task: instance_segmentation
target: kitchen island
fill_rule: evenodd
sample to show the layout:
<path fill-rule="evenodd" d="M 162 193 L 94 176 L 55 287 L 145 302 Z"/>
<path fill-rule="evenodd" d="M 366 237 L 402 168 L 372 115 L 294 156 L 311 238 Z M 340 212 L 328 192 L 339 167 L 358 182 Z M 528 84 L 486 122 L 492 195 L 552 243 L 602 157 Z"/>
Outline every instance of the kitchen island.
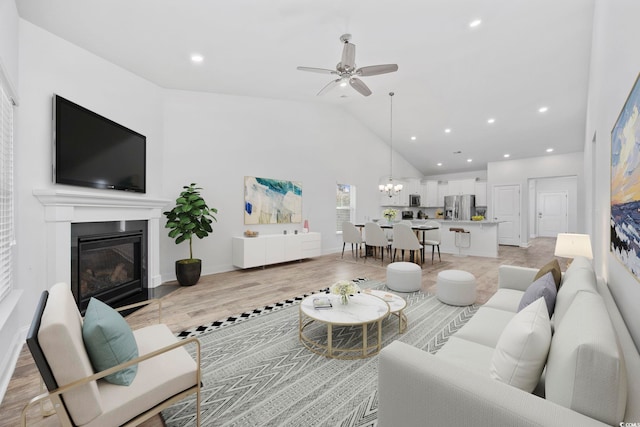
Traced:
<path fill-rule="evenodd" d="M 462 220 L 454 220 L 432 219 L 440 224 L 441 236 L 441 242 L 440 249 L 442 253 L 498 258 L 498 229 L 499 221 L 484 220 L 480 221 Z M 424 220 L 413 220 L 412 223 L 418 225 L 424 223 Z M 450 229 L 461 229 L 465 231 L 464 233 L 456 233 Z M 427 246 L 425 250 L 431 249 Z"/>

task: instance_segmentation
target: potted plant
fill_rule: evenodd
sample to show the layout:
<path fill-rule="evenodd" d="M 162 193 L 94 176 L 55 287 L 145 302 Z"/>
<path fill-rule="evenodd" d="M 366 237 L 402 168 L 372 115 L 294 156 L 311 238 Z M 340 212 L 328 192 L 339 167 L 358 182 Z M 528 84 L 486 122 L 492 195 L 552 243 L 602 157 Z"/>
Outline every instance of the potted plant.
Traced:
<path fill-rule="evenodd" d="M 188 186 L 183 186 L 183 190 L 176 200 L 176 206 L 170 211 L 163 212 L 167 219 L 165 227 L 170 229 L 168 235 L 178 244 L 188 240 L 189 244 L 189 258 L 175 261 L 176 278 L 182 286 L 191 286 L 198 282 L 201 272 L 201 259 L 194 259 L 192 249 L 193 235 L 201 239 L 212 233 L 211 223 L 218 220 L 212 215 L 217 213 L 217 209 L 208 207 L 205 201 L 200 194 L 201 187 L 196 187 L 196 183 L 192 183 Z"/>

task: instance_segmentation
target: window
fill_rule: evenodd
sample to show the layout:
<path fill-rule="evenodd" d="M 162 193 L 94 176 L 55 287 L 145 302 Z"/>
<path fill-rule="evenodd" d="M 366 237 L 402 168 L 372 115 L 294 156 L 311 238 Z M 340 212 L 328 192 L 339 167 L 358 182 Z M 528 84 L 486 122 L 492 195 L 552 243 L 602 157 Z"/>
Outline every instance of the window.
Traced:
<path fill-rule="evenodd" d="M 14 234 L 13 164 L 13 103 L 3 79 L 0 79 L 0 300 L 7 296 L 12 289 L 13 277 L 13 247 L 15 243 Z M 0 77 L 2 77 L 2 70 L 0 70 Z"/>
<path fill-rule="evenodd" d="M 346 221 L 355 222 L 356 192 L 355 186 L 347 184 L 337 184 L 336 203 L 336 230 L 338 233 L 342 233 L 342 223 Z"/>

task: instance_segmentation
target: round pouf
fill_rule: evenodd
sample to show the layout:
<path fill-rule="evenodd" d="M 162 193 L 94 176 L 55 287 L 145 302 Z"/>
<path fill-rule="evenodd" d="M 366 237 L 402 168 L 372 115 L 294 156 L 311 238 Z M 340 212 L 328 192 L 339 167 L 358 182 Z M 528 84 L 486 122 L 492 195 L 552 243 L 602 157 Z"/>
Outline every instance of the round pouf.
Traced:
<path fill-rule="evenodd" d="M 422 269 L 417 264 L 409 262 L 395 262 L 389 264 L 387 268 L 387 287 L 394 291 L 403 292 L 413 292 L 421 289 L 421 277 Z"/>
<path fill-rule="evenodd" d="M 459 270 L 446 270 L 439 273 L 437 277 L 437 297 L 440 301 L 450 305 L 461 306 L 471 305 L 475 302 L 476 296 L 476 281 L 474 275 L 468 272 Z"/>

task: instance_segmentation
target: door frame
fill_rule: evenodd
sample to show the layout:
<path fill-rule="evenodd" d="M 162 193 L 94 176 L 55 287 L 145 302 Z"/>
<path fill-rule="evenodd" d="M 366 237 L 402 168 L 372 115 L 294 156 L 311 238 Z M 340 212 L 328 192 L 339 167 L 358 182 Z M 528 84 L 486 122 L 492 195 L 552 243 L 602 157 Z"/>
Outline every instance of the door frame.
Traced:
<path fill-rule="evenodd" d="M 518 210 L 517 220 L 514 221 L 518 236 L 514 238 L 513 243 L 500 243 L 499 233 L 498 231 L 498 236 L 499 244 L 507 245 L 511 245 L 522 246 L 521 238 L 522 232 L 522 191 L 521 184 L 498 184 L 492 185 L 492 199 L 491 203 L 492 211 L 492 217 L 496 220 L 496 190 L 500 187 L 511 187 L 517 189 L 517 201 L 516 205 Z M 497 225 L 500 227 L 500 224 Z"/>

